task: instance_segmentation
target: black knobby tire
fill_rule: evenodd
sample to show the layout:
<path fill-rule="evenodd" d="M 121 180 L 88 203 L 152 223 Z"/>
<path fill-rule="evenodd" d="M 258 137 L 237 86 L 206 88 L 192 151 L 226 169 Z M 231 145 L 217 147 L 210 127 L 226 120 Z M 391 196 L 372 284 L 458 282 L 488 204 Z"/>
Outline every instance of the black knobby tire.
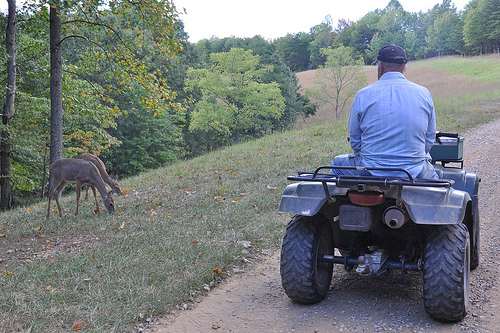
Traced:
<path fill-rule="evenodd" d="M 473 205 L 473 213 L 472 220 L 473 218 L 472 229 L 472 233 L 470 233 L 471 241 L 471 252 L 470 269 L 472 270 L 476 269 L 479 265 L 480 261 L 480 231 L 479 212 L 477 198 L 476 201 Z"/>
<path fill-rule="evenodd" d="M 333 263 L 328 263 L 321 260 L 322 255 L 333 255 L 334 251 L 333 236 L 332 228 L 329 224 L 318 217 L 312 217 L 296 216 L 290 222 L 287 228 L 282 244 L 280 270 L 283 287 L 286 293 L 294 302 L 302 304 L 310 304 L 318 302 L 325 298 L 331 283 L 333 267 Z"/>
<path fill-rule="evenodd" d="M 454 322 L 459 321 L 464 318 L 467 313 L 469 298 L 470 249 L 470 242 L 468 230 L 463 224 L 458 225 L 436 226 L 429 230 L 424 256 L 423 275 L 423 287 L 424 307 L 428 314 L 435 319 L 444 322 Z"/>

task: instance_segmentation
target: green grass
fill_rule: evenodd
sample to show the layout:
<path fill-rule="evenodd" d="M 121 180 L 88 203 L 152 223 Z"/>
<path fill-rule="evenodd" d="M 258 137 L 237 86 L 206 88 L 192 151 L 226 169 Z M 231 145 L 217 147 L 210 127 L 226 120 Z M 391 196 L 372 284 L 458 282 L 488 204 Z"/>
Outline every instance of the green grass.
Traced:
<path fill-rule="evenodd" d="M 422 62 L 441 71 L 459 75 L 464 75 L 470 77 L 479 81 L 489 83 L 496 82 L 496 83 L 500 82 L 500 72 L 498 69 L 500 65 L 500 58 L 497 54 L 484 57 L 451 57 L 433 58 L 430 60 Z"/>
<path fill-rule="evenodd" d="M 0 301 L 0 331 L 11 332 L 17 331 L 50 332 L 71 331 L 75 323 L 85 328 L 85 332 L 130 332 L 133 326 L 150 318 L 168 313 L 176 306 L 185 302 L 189 304 L 208 285 L 247 269 L 267 251 L 279 248 L 290 215 L 277 212 L 282 192 L 288 182 L 285 177 L 300 171 L 309 171 L 320 165 L 329 164 L 335 155 L 348 152 L 346 119 L 333 120 L 322 125 L 271 135 L 258 140 L 231 147 L 121 181 L 121 186 L 128 194 L 115 197 L 116 213 L 110 216 L 105 211 L 95 215 L 90 214 L 94 209 L 91 198 L 82 203 L 79 216 L 74 216 L 74 194 L 66 195 L 61 202 L 66 215 L 61 218 L 53 212 L 49 220 L 45 219 L 47 201 L 0 214 L 0 289 L 3 296 Z M 491 86 L 499 82 L 488 82 L 487 87 L 468 95 L 464 93 L 435 95 L 439 128 L 447 131 L 462 130 L 498 116 L 495 106 L 500 102 L 499 90 Z"/>
<path fill-rule="evenodd" d="M 410 64 L 412 72 L 416 72 L 414 80 L 430 89 L 434 99 L 438 128 L 443 131 L 463 132 L 468 128 L 480 123 L 486 122 L 498 116 L 500 108 L 500 56 L 496 55 L 481 57 L 449 57 L 435 58 Z"/>

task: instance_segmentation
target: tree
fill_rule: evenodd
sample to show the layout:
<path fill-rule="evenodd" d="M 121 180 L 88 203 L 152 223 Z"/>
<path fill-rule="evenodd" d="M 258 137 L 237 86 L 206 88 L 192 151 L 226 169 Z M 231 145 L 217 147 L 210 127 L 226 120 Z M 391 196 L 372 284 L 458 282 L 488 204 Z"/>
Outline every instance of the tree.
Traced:
<path fill-rule="evenodd" d="M 485 7 L 485 11 L 487 14 L 487 23 L 486 21 L 487 36 L 493 47 L 493 52 L 500 53 L 500 0 L 486 0 Z"/>
<path fill-rule="evenodd" d="M 300 117 L 307 117 L 312 115 L 316 112 L 317 106 L 311 103 L 308 98 L 299 92 L 300 87 L 296 74 L 285 64 L 281 61 L 279 57 L 274 51 L 274 44 L 264 39 L 260 36 L 255 36 L 251 38 L 224 38 L 225 42 L 221 43 L 214 38 L 201 41 L 194 45 L 197 54 L 201 55 L 202 61 L 191 66 L 206 67 L 209 60 L 210 50 L 213 50 L 212 44 L 216 44 L 219 49 L 229 51 L 227 45 L 239 45 L 246 51 L 251 50 L 253 55 L 259 55 L 259 66 L 265 66 L 272 65 L 273 70 L 264 74 L 260 77 L 261 83 L 270 83 L 275 82 L 278 84 L 285 103 L 285 108 L 282 116 L 271 120 L 267 131 L 280 130 L 287 128 L 293 124 Z M 195 156 L 206 152 L 227 144 L 227 141 L 222 138 L 217 137 L 210 133 L 201 130 L 189 131 L 188 125 L 185 130 L 184 136 L 187 151 L 190 156 Z M 197 99 L 201 99 L 201 96 L 193 96 Z M 189 122 L 191 117 L 188 114 L 187 121 Z M 250 135 L 262 134 L 254 132 Z M 223 43 L 224 47 L 220 47 Z"/>
<path fill-rule="evenodd" d="M 182 154 L 180 141 L 182 141 L 181 132 L 181 127 L 171 128 L 172 121 L 168 113 L 164 113 L 155 117 L 151 117 L 145 109 L 137 108 L 129 111 L 126 117 L 119 117 L 117 130 L 110 130 L 113 135 L 121 139 L 122 143 L 119 147 L 115 146 L 108 150 L 103 152 L 103 157 L 106 161 L 108 166 L 121 177 L 127 177 L 132 176 L 144 171 L 160 167 L 177 160 Z"/>
<path fill-rule="evenodd" d="M 316 74 L 318 78 L 315 82 L 320 87 L 316 89 L 307 90 L 306 93 L 309 97 L 316 100 L 322 105 L 331 105 L 337 119 L 345 109 L 348 101 L 353 97 L 358 90 L 366 84 L 366 79 L 363 71 L 363 60 L 354 56 L 354 48 L 341 46 L 334 49 L 332 48 L 322 49 L 322 52 L 327 58 L 325 66 L 321 66 L 317 69 Z"/>
<path fill-rule="evenodd" d="M 427 48 L 432 51 L 437 56 L 445 54 L 453 54 L 462 51 L 463 47 L 462 27 L 459 16 L 455 7 L 451 0 L 443 0 L 442 5 L 437 5 L 429 12 L 429 16 L 433 21 L 429 18 L 427 21 L 429 25 L 426 31 L 426 35 L 425 39 L 428 45 Z"/>
<path fill-rule="evenodd" d="M 63 108 L 62 85 L 63 68 L 62 67 L 61 33 L 61 15 L 56 4 L 54 3 L 50 3 L 50 59 L 51 63 L 50 72 L 50 89 L 51 111 L 51 129 L 50 152 L 50 165 L 62 157 L 63 143 Z"/>
<path fill-rule="evenodd" d="M 294 124 L 300 117 L 306 118 L 315 114 L 317 109 L 317 105 L 311 103 L 308 97 L 299 92 L 300 88 L 299 81 L 295 72 L 291 71 L 289 67 L 282 63 L 277 56 L 274 56 L 274 60 L 271 64 L 273 68 L 273 71 L 264 74 L 261 78 L 262 82 L 267 83 L 275 82 L 279 85 L 285 104 L 285 108 L 282 116 L 278 119 L 276 118 L 272 120 L 272 130 L 280 130 L 288 128 Z"/>
<path fill-rule="evenodd" d="M 170 109 L 179 110 L 179 105 L 171 102 L 176 96 L 162 80 L 158 71 L 152 70 L 153 64 L 148 57 L 138 57 L 137 51 L 148 51 L 150 55 L 161 54 L 168 57 L 173 56 L 180 50 L 180 41 L 174 36 L 175 32 L 174 24 L 177 18 L 177 11 L 170 0 L 156 0 L 132 2 L 123 0 L 107 1 L 89 1 L 45 0 L 43 1 L 30 1 L 29 5 L 43 12 L 45 4 L 50 6 L 51 85 L 51 163 L 62 156 L 63 144 L 63 97 L 62 86 L 63 66 L 62 57 L 63 43 L 75 38 L 83 41 L 89 52 L 78 65 L 71 68 L 71 73 L 89 81 L 93 73 L 99 72 L 104 59 L 111 62 L 111 66 L 106 66 L 110 80 L 107 85 L 102 80 L 106 77 L 100 76 L 100 88 L 105 87 L 102 100 L 109 102 L 109 94 L 122 92 L 130 88 L 128 84 L 133 83 L 141 87 L 145 94 L 142 100 L 143 106 L 156 116 Z M 117 27 L 125 21 L 129 23 L 133 21 L 140 22 L 131 29 L 121 29 Z"/>
<path fill-rule="evenodd" d="M 385 46 L 391 44 L 395 44 L 403 46 L 405 45 L 405 33 L 408 29 L 408 13 L 404 11 L 402 5 L 396 0 L 391 0 L 386 8 L 382 10 L 380 18 L 377 27 L 377 32 L 373 37 L 367 50 L 367 57 L 368 63 L 376 59 L 376 57 L 380 49 Z"/>
<path fill-rule="evenodd" d="M 315 26 L 310 29 L 310 33 L 313 39 L 310 44 L 309 48 L 310 52 L 310 60 L 312 68 L 316 68 L 320 65 L 325 65 L 326 58 L 319 53 L 322 48 L 327 48 L 333 45 L 335 36 L 333 24 L 331 16 L 328 15 L 323 22 Z"/>
<path fill-rule="evenodd" d="M 378 23 L 381 15 L 380 10 L 375 10 L 377 11 L 370 12 L 364 16 L 356 22 L 352 23 L 339 33 L 339 39 L 342 45 L 352 47 L 360 54 L 366 54 L 369 47 L 372 39 L 377 32 L 378 27 Z M 369 63 L 371 59 L 367 59 L 364 63 Z"/>
<path fill-rule="evenodd" d="M 277 83 L 262 83 L 258 80 L 263 74 L 272 70 L 272 66 L 259 68 L 259 56 L 253 55 L 251 51 L 246 51 L 240 48 L 236 48 L 224 53 L 215 53 L 211 55 L 211 67 L 207 69 L 189 69 L 186 85 L 188 91 L 200 90 L 202 98 L 195 101 L 195 109 L 191 115 L 190 131 L 200 129 L 205 131 L 218 133 L 224 136 L 227 140 L 232 141 L 236 138 L 236 142 L 240 142 L 241 134 L 247 132 L 259 132 L 265 130 L 273 119 L 280 118 L 283 113 L 285 105 Z"/>
<path fill-rule="evenodd" d="M 309 34 L 301 32 L 297 34 L 288 34 L 284 37 L 279 38 L 274 42 L 277 54 L 282 62 L 289 66 L 292 71 L 303 71 L 309 69 L 310 63 L 310 52 L 309 45 L 312 40 Z"/>
<path fill-rule="evenodd" d="M 486 15 L 484 7 L 484 1 L 480 0 L 472 0 L 467 5 L 464 14 L 465 18 L 463 31 L 465 48 L 470 53 L 478 54 L 480 55 L 486 52 L 487 43 L 486 34 Z"/>
<path fill-rule="evenodd" d="M 12 204 L 11 175 L 11 165 L 10 161 L 11 147 L 11 143 L 10 126 L 12 122 L 12 118 L 15 100 L 16 88 L 16 44 L 15 40 L 16 36 L 16 4 L 15 0 L 8 0 L 8 20 L 6 32 L 6 52 L 8 57 L 7 62 L 7 85 L 5 101 L 3 107 L 2 122 L 0 150 L 1 160 L 1 188 L 0 209 L 5 210 L 11 208 Z"/>
<path fill-rule="evenodd" d="M 427 45 L 427 43 L 425 39 L 427 28 L 426 22 L 427 14 L 421 12 L 417 13 L 409 13 L 407 17 L 409 21 L 408 25 L 408 29 L 405 34 L 405 38 L 404 47 L 406 51 L 409 60 L 421 59 L 425 58 L 429 55 Z"/>

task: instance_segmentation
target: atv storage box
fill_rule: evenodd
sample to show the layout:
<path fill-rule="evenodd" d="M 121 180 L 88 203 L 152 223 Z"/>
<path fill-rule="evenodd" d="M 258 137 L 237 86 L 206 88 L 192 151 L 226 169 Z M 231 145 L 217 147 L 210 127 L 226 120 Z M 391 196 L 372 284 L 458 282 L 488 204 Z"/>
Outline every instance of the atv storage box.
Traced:
<path fill-rule="evenodd" d="M 441 137 L 435 143 L 432 147 L 430 151 L 431 158 L 435 161 L 459 161 L 463 159 L 463 138 L 459 137 L 455 138 Z"/>

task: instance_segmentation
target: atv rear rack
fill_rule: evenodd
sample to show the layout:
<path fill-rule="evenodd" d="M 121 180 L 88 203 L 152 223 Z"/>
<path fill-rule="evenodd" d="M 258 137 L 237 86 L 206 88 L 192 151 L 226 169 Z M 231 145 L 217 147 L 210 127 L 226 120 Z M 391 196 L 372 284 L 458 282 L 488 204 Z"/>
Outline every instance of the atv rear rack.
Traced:
<path fill-rule="evenodd" d="M 413 178 L 407 170 L 399 168 L 377 168 L 363 167 L 341 166 L 320 166 L 313 172 L 299 172 L 298 175 L 286 177 L 289 180 L 298 181 L 321 182 L 325 191 L 327 199 L 331 201 L 332 196 L 330 194 L 327 183 L 334 183 L 338 186 L 355 186 L 356 190 L 360 192 L 364 192 L 367 185 L 388 187 L 393 186 L 399 186 L 398 195 L 399 200 L 403 186 L 434 187 L 438 187 L 449 188 L 454 184 L 454 180 L 438 179 L 425 179 Z M 345 169 L 362 171 L 368 171 L 372 170 L 392 172 L 402 172 L 406 174 L 408 178 L 402 177 L 386 177 L 343 175 L 337 175 L 320 173 L 321 170 L 331 170 L 333 169 Z"/>

